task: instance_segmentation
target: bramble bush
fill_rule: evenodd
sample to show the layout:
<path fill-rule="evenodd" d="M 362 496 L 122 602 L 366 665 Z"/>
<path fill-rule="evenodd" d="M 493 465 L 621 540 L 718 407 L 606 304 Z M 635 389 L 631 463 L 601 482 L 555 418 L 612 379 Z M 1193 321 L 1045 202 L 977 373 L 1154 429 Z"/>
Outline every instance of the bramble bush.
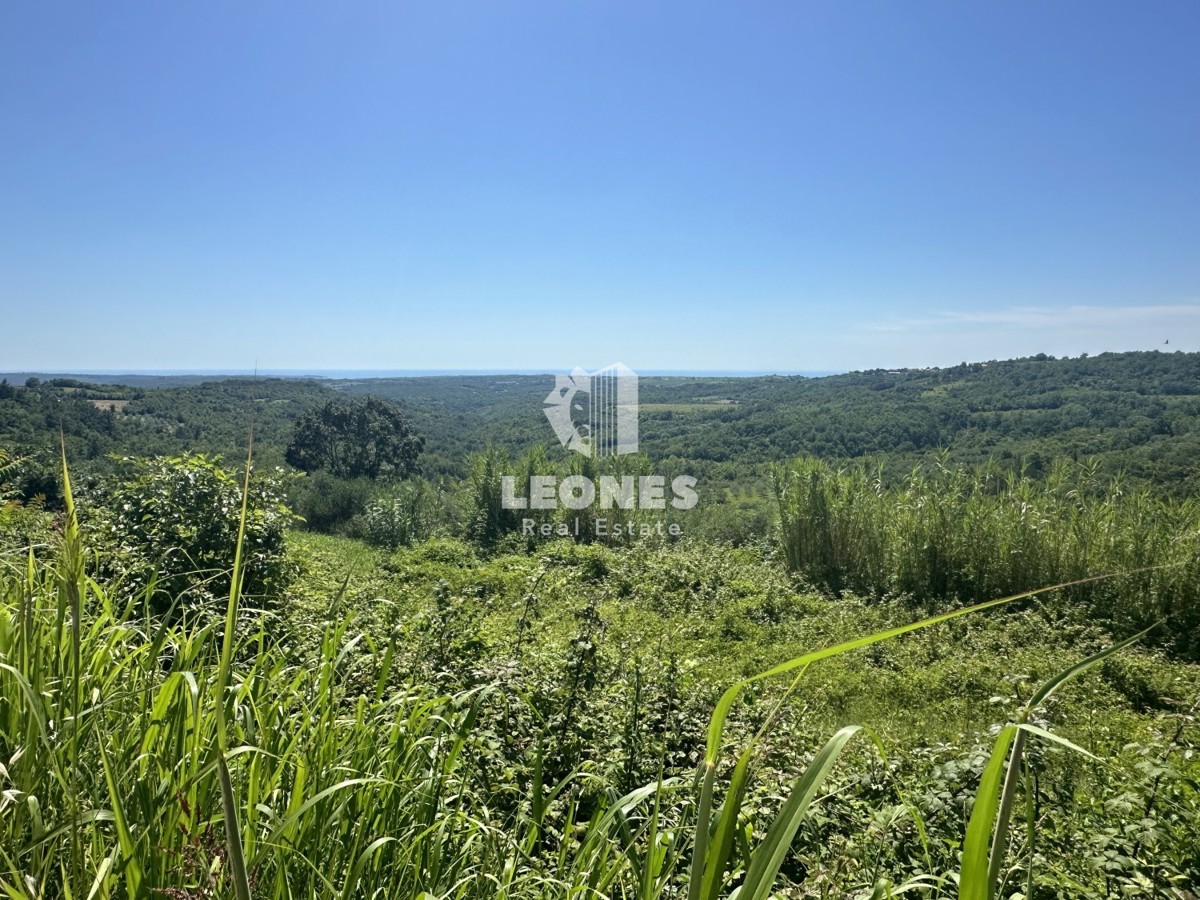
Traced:
<path fill-rule="evenodd" d="M 186 455 L 123 461 L 133 469 L 129 477 L 100 484 L 98 502 L 86 504 L 91 514 L 86 523 L 89 540 L 102 551 L 98 556 L 103 577 L 121 579 L 130 590 L 150 590 L 152 607 L 162 613 L 176 600 L 184 607 L 201 608 L 224 602 L 229 593 L 244 486 L 238 475 L 222 466 L 220 456 Z M 250 481 L 244 550 L 243 596 L 251 602 L 279 594 L 296 573 L 286 554 L 285 527 L 296 518 L 284 502 L 286 476 L 281 468 L 265 473 L 255 473 Z"/>

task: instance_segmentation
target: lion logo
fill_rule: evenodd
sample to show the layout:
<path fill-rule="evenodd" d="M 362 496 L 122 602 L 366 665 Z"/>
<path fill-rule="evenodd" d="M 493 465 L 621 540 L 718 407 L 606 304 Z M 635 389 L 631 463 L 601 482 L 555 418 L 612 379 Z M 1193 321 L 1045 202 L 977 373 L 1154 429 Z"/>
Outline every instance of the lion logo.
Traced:
<path fill-rule="evenodd" d="M 560 442 L 565 448 L 589 457 L 598 457 L 636 453 L 638 448 L 638 383 L 636 373 L 621 363 L 590 373 L 577 366 L 569 375 L 556 375 L 554 388 L 545 399 L 544 412 Z"/>

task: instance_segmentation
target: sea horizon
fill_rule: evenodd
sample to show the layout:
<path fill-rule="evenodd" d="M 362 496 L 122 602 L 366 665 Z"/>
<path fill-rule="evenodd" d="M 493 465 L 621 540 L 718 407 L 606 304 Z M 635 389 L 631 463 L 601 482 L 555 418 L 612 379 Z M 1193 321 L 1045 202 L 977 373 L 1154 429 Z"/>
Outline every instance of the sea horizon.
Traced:
<path fill-rule="evenodd" d="M 437 377 L 491 377 L 508 375 L 529 376 L 558 374 L 571 370 L 561 367 L 512 369 L 495 368 L 399 369 L 141 369 L 37 370 L 28 370 L 0 373 L 0 378 L 80 378 L 126 376 L 151 377 L 186 377 L 190 376 L 308 378 L 333 380 Z M 822 377 L 844 373 L 850 370 L 764 370 L 684 369 L 650 369 L 637 371 L 640 376 L 653 377 L 751 377 L 784 376 Z"/>

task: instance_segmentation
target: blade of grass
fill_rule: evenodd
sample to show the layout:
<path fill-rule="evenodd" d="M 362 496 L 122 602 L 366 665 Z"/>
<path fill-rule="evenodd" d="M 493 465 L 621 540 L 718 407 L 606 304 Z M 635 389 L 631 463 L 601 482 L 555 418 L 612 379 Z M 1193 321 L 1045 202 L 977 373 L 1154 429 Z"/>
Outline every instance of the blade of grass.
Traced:
<path fill-rule="evenodd" d="M 717 822 L 712 844 L 705 862 L 701 895 L 706 900 L 716 900 L 720 892 L 723 877 L 731 856 L 740 811 L 748 779 L 748 770 L 753 750 L 753 743 L 742 751 L 734 768 L 726 794 L 717 816 Z"/>
<path fill-rule="evenodd" d="M 104 744 L 102 739 L 98 744 L 102 766 L 112 808 L 113 820 L 117 832 L 118 842 L 124 860 L 123 869 L 129 897 L 137 900 L 146 896 L 143 874 L 135 843 L 129 828 L 123 809 L 121 799 Z"/>
<path fill-rule="evenodd" d="M 66 513 L 63 542 L 63 567 L 61 589 L 66 596 L 71 618 L 70 638 L 71 644 L 72 688 L 71 760 L 79 760 L 79 742 L 83 701 L 82 670 L 82 587 L 84 580 L 84 560 L 77 515 L 66 456 L 65 435 L 60 432 L 61 466 Z M 83 866 L 82 852 L 82 839 L 77 826 L 72 828 L 71 862 L 73 883 L 81 883 Z M 77 821 L 81 810 L 78 783 L 78 765 L 71 765 L 71 819 Z"/>
<path fill-rule="evenodd" d="M 1028 716 L 1063 684 L 1144 637 L 1156 625 L 1108 647 L 1061 671 L 1042 684 L 1020 712 L 1016 723 L 1005 726 L 996 741 L 987 767 L 978 789 L 965 840 L 959 890 L 960 900 L 989 900 L 993 897 L 1008 843 L 1008 830 L 1022 763 L 1024 746 L 1027 734 L 1039 734 L 1043 730 L 1027 725 Z M 1009 756 L 1002 790 L 999 791 L 999 772 Z M 1061 744 L 1073 746 L 1069 741 L 1055 738 Z M 1011 744 L 1012 754 L 1007 754 Z"/>
<path fill-rule="evenodd" d="M 850 739 L 862 729 L 858 726 L 848 726 L 838 731 L 820 751 L 795 785 L 785 804 L 769 828 L 766 837 L 754 853 L 739 895 L 746 900 L 765 900 L 770 894 L 776 878 L 797 831 L 814 798 Z"/>
<path fill-rule="evenodd" d="M 701 892 L 713 883 L 704 876 L 710 862 L 710 830 L 716 767 L 725 723 L 736 700 L 747 687 L 760 680 L 791 672 L 816 662 L 974 613 L 997 607 L 1053 590 L 1114 577 L 1116 574 L 1106 574 L 1024 592 L 980 603 L 807 653 L 735 683 L 722 694 L 712 714 L 707 734 L 706 749 L 689 881 L 688 900 L 709 899 Z"/>
<path fill-rule="evenodd" d="M 225 620 L 224 638 L 221 650 L 216 689 L 217 761 L 222 797 L 222 805 L 231 875 L 237 900 L 250 900 L 250 886 L 245 862 L 236 802 L 232 782 L 225 759 L 228 748 L 226 717 L 226 697 L 231 677 L 232 659 L 242 580 L 242 559 L 247 517 L 253 454 L 253 434 L 251 430 L 242 493 L 242 500 L 230 591 Z"/>
<path fill-rule="evenodd" d="M 234 793 L 230 776 L 223 754 L 218 753 L 217 764 L 221 790 L 223 814 L 225 821 L 230 873 L 236 897 L 240 900 L 250 900 L 249 880 L 241 840 Z"/>
<path fill-rule="evenodd" d="M 999 790 L 1006 757 L 1017 734 L 1016 725 L 1006 725 L 999 733 L 984 771 L 969 821 L 963 849 L 963 855 L 959 883 L 959 900 L 990 900 L 992 895 L 989 872 L 989 841 L 1000 803 Z"/>

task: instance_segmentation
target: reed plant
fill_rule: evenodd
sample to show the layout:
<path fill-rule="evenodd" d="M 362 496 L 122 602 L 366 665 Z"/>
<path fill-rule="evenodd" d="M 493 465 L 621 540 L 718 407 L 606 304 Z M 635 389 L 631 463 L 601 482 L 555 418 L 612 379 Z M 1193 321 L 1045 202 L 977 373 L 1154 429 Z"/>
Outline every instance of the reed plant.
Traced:
<path fill-rule="evenodd" d="M 783 554 L 789 567 L 830 592 L 851 591 L 870 597 L 904 594 L 920 602 L 972 602 L 1030 590 L 1040 585 L 1072 583 L 1063 593 L 1084 612 L 1124 634 L 1143 630 L 1163 617 L 1168 621 L 1157 637 L 1187 658 L 1200 658 L 1200 506 L 1194 498 L 1174 498 L 1129 485 L 1121 477 L 1101 478 L 1093 464 L 1059 461 L 1045 479 L 1035 479 L 1020 471 L 1004 472 L 994 465 L 976 469 L 948 465 L 943 457 L 914 470 L 896 484 L 885 483 L 879 470 L 863 464 L 841 466 L 807 458 L 773 468 L 773 479 Z M 1133 573 L 1119 579 L 1088 581 L 1090 575 L 1116 572 Z"/>

